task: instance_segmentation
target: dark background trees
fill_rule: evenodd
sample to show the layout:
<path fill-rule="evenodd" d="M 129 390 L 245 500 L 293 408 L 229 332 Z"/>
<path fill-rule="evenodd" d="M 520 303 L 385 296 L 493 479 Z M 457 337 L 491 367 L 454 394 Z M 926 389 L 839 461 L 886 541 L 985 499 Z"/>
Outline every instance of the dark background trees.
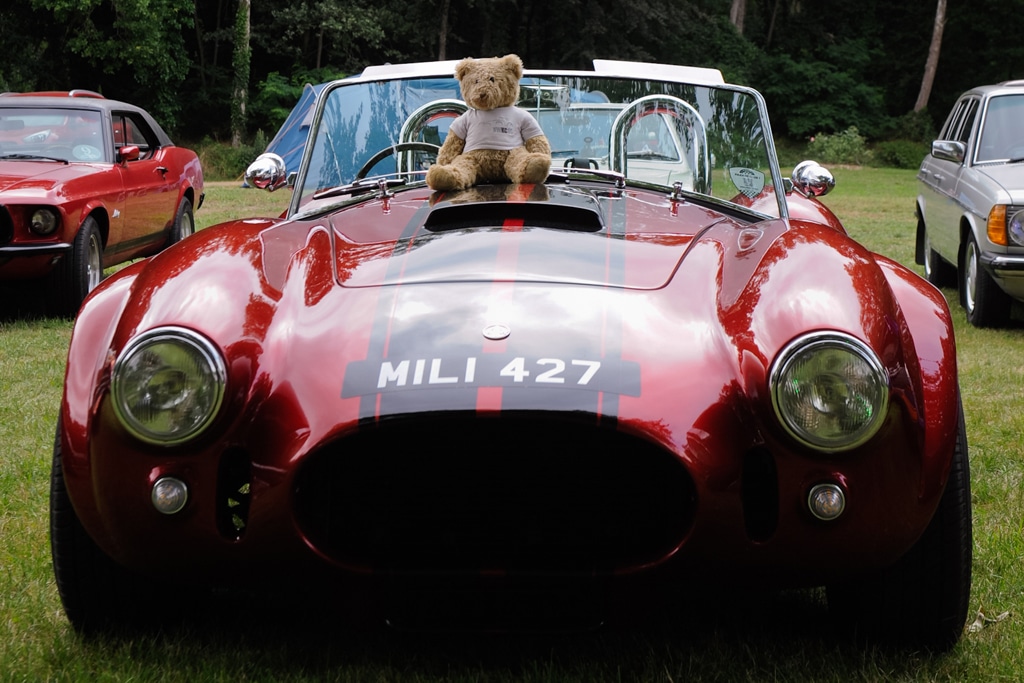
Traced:
<path fill-rule="evenodd" d="M 189 140 L 229 140 L 261 130 L 272 135 L 298 97 L 304 82 L 318 82 L 360 71 L 366 64 L 519 53 L 528 66 L 586 68 L 595 57 L 693 64 L 720 68 L 728 80 L 756 87 L 767 98 L 776 135 L 797 140 L 854 126 L 868 138 L 878 140 L 924 135 L 939 123 L 958 93 L 974 85 L 1024 77 L 1024 44 L 1014 40 L 1013 28 L 1024 9 L 1024 0 L 945 1 L 945 24 L 933 82 L 923 114 L 914 115 L 936 22 L 936 3 L 846 2 L 812 3 L 801 0 L 635 0 L 625 3 L 608 0 L 439 0 L 431 3 L 385 0 L 299 0 L 278 3 L 231 0 L 16 0 L 0 9 L 0 91 L 87 89 L 148 106 L 174 135 Z M 237 46 L 240 6 L 249 16 L 248 46 Z"/>

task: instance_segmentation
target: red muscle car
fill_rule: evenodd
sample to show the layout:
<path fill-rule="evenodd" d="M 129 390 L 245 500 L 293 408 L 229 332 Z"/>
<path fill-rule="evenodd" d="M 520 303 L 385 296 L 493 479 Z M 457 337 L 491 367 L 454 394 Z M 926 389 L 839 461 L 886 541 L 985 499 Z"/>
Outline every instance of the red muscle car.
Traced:
<path fill-rule="evenodd" d="M 292 186 L 287 215 L 217 225 L 104 281 L 82 308 L 73 331 L 53 459 L 52 540 L 57 583 L 70 623 L 84 631 L 158 619 L 151 596 L 182 586 L 351 596 L 375 619 L 413 628 L 603 623 L 637 596 L 657 601 L 656 591 L 827 586 L 833 624 L 874 639 L 942 650 L 959 641 L 968 608 L 972 546 L 969 468 L 950 315 L 942 294 L 909 269 L 856 243 L 817 197 L 833 187 L 832 175 L 812 161 L 800 164 L 787 179 L 778 165 L 764 101 L 756 91 L 725 83 L 718 70 L 597 60 L 592 71 L 527 70 L 518 103 L 539 120 L 554 152 L 551 174 L 543 185 L 489 184 L 450 193 L 432 193 L 422 178 L 452 119 L 464 109 L 451 62 L 376 67 L 326 86 L 320 94 L 301 168 L 290 180 L 279 157 L 265 154 L 250 167 L 249 184 L 269 189 Z"/>
<path fill-rule="evenodd" d="M 157 252 L 194 232 L 193 211 L 202 204 L 204 188 L 201 165 L 194 151 L 175 146 L 154 119 L 143 109 L 81 89 L 67 92 L 9 93 L 0 96 L 0 280 L 38 281 L 55 312 L 74 316 L 86 295 L 100 283 L 104 268 Z"/>

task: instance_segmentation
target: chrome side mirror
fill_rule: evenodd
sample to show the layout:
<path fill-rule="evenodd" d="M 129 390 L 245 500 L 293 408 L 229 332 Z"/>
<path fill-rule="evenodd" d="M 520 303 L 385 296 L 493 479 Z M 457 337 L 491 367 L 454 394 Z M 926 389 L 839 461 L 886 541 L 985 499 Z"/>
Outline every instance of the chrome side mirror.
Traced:
<path fill-rule="evenodd" d="M 826 169 L 813 160 L 805 160 L 794 167 L 791 178 L 793 187 L 802 194 L 808 197 L 819 197 L 828 194 L 835 186 L 835 180 L 832 174 Z"/>
<path fill-rule="evenodd" d="M 272 192 L 288 184 L 286 166 L 282 157 L 274 153 L 262 153 L 247 168 L 245 174 L 245 182 L 254 187 Z"/>
<path fill-rule="evenodd" d="M 966 156 L 966 146 L 963 142 L 943 140 L 937 140 L 932 142 L 931 149 L 931 155 L 937 158 L 962 164 Z"/>

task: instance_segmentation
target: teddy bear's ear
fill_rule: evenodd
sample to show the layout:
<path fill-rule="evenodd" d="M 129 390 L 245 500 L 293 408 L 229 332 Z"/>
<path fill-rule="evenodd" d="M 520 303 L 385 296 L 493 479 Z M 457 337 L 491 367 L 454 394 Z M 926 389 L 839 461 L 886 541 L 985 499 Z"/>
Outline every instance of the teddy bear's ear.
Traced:
<path fill-rule="evenodd" d="M 455 77 L 461 81 L 471 68 L 474 61 L 474 58 L 466 58 L 457 63 L 455 70 Z"/>
<path fill-rule="evenodd" d="M 508 54 L 501 59 L 503 67 L 514 71 L 516 79 L 521 78 L 523 73 L 523 63 L 520 57 L 514 54 Z"/>

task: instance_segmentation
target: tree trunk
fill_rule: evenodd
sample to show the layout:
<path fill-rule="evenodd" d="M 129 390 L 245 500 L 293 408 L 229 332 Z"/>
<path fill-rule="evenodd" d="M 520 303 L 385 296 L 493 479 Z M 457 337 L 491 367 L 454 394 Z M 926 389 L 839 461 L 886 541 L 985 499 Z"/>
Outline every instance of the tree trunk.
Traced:
<path fill-rule="evenodd" d="M 744 29 L 744 25 L 746 10 L 746 0 L 732 0 L 730 11 L 730 22 L 735 26 L 738 33 L 742 36 Z"/>
<path fill-rule="evenodd" d="M 450 4 L 450 0 L 443 0 L 441 11 L 441 23 L 439 37 L 438 60 L 442 61 L 446 59 L 446 47 L 448 28 L 448 19 Z"/>
<path fill-rule="evenodd" d="M 232 108 L 231 123 L 232 145 L 235 149 L 241 146 L 246 127 L 246 117 L 247 95 L 250 71 L 251 54 L 250 45 L 250 0 L 239 0 L 234 33 L 234 48 L 233 67 L 234 85 L 232 95 Z"/>
<path fill-rule="evenodd" d="M 773 36 L 774 28 L 781 0 L 776 0 L 773 7 L 765 41 L 765 52 L 769 49 Z"/>
<path fill-rule="evenodd" d="M 944 27 L 947 0 L 938 0 L 932 36 L 920 90 L 913 111 L 920 112 L 927 106 L 933 84 L 939 58 Z"/>

